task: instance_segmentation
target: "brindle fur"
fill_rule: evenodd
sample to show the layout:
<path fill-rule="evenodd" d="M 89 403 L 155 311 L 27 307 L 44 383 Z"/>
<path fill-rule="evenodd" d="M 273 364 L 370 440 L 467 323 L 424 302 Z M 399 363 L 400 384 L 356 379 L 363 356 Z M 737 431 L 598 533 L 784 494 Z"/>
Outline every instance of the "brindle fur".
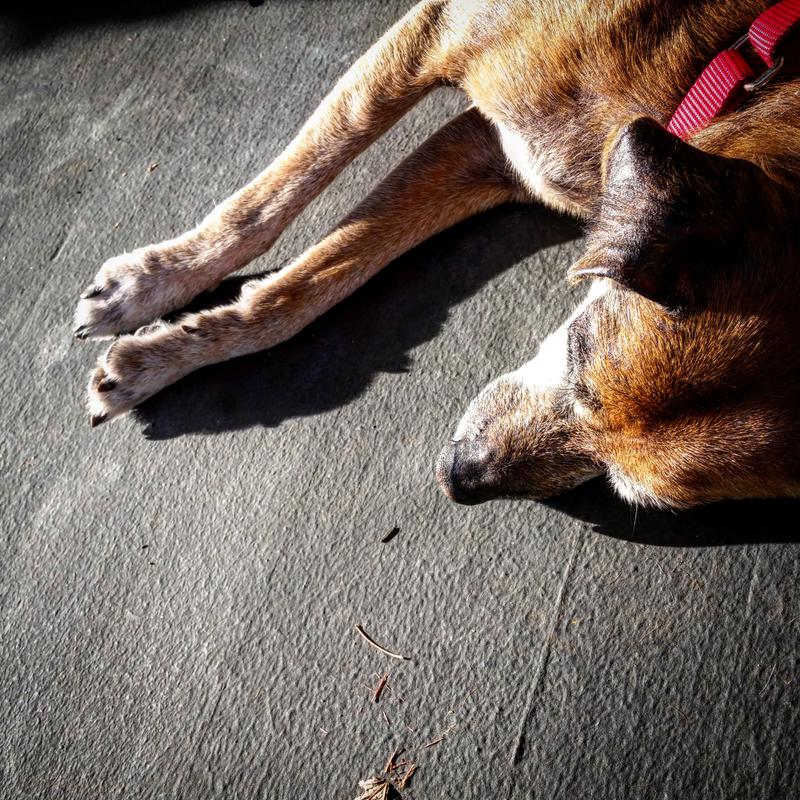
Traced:
<path fill-rule="evenodd" d="M 562 378 L 539 385 L 512 374 L 492 383 L 474 402 L 436 468 L 441 487 L 454 499 L 472 501 L 499 495 L 549 496 L 602 471 L 631 501 L 683 507 L 726 497 L 797 495 L 800 490 L 798 400 L 798 206 L 793 189 L 800 174 L 800 80 L 781 79 L 683 144 L 662 129 L 706 62 L 740 35 L 770 0 L 562 0 L 423 0 L 352 66 L 277 161 L 183 236 L 106 261 L 77 307 L 76 336 L 104 337 L 135 329 L 181 306 L 270 247 L 286 226 L 348 163 L 429 91 L 444 84 L 461 87 L 474 105 L 425 143 L 323 240 L 277 274 L 246 284 L 237 302 L 118 337 L 90 376 L 89 407 L 93 425 L 119 415 L 196 368 L 284 342 L 403 252 L 461 219 L 509 200 L 538 200 L 586 219 L 592 224 L 585 257 L 570 269 L 571 278 L 596 280 L 593 297 L 560 336 L 569 355 Z"/>

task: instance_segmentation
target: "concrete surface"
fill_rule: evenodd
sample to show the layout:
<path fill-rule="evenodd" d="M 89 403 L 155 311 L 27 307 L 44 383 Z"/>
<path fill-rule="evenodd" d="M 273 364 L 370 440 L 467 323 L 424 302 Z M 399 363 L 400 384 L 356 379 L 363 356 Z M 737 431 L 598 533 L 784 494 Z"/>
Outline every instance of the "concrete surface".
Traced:
<path fill-rule="evenodd" d="M 420 768 L 406 798 L 795 798 L 800 796 L 797 503 L 724 505 L 688 515 L 633 513 L 596 483 L 550 506 L 511 501 L 464 509 L 447 502 L 434 485 L 431 463 L 469 400 L 491 377 L 524 361 L 576 298 L 563 287 L 563 270 L 581 249 L 578 227 L 538 208 L 505 208 L 461 225 L 406 256 L 341 306 L 284 347 L 200 372 L 154 398 L 135 416 L 91 432 L 80 407 L 87 372 L 101 346 L 73 343 L 69 331 L 75 299 L 105 257 L 182 231 L 274 157 L 339 74 L 400 14 L 402 2 L 273 2 L 253 7 L 244 2 L 62 8 L 58 18 L 21 4 L 6 10 L 0 42 L 0 221 L 2 416 L 2 549 L 0 553 L 0 798 L 353 798 L 395 747 L 407 747 Z M 456 94 L 433 96 L 351 167 L 252 270 L 275 269 L 314 241 L 405 153 L 464 105 Z M 414 660 L 395 662 L 364 644 L 353 624 Z M 369 688 L 386 671 L 392 688 L 374 705 Z M 388 545 L 380 540 L 393 525 L 401 531 Z"/>

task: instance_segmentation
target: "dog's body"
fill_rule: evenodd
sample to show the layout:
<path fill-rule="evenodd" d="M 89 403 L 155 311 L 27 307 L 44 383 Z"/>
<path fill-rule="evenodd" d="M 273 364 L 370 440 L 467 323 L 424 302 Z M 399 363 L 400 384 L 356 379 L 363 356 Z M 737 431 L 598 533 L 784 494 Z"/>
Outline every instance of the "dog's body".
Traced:
<path fill-rule="evenodd" d="M 130 331 L 179 307 L 267 249 L 290 221 L 356 156 L 425 94 L 440 84 L 456 85 L 466 91 L 474 106 L 428 140 L 320 243 L 278 273 L 246 285 L 235 303 L 119 337 L 101 360 L 88 385 L 93 424 L 123 413 L 191 370 L 282 342 L 357 288 L 390 261 L 435 233 L 475 213 L 508 201 L 541 201 L 594 222 L 586 256 L 569 271 L 573 278 L 595 278 L 588 300 L 527 366 L 492 383 L 476 398 L 437 467 L 437 478 L 451 498 L 469 502 L 499 495 L 545 497 L 605 471 L 623 496 L 636 502 L 683 506 L 724 498 L 800 494 L 798 355 L 800 280 L 797 273 L 798 205 L 791 188 L 800 175 L 800 80 L 781 79 L 683 144 L 662 128 L 705 64 L 740 35 L 768 3 L 763 0 L 607 0 L 554 3 L 547 0 L 423 0 L 353 65 L 282 155 L 254 181 L 217 208 L 201 225 L 179 238 L 108 260 L 78 306 L 76 335 L 100 337 Z"/>

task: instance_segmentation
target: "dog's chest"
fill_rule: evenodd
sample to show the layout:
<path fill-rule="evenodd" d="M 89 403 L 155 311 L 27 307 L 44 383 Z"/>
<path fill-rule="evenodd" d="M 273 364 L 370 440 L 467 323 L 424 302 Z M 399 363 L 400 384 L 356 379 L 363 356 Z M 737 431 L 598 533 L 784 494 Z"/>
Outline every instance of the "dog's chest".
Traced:
<path fill-rule="evenodd" d="M 533 149 L 527 140 L 513 129 L 502 124 L 497 124 L 502 146 L 507 158 L 519 177 L 530 191 L 537 195 L 547 190 L 549 184 L 547 159 L 538 148 Z"/>
<path fill-rule="evenodd" d="M 558 209 L 580 214 L 580 205 L 566 187 L 569 183 L 562 154 L 556 148 L 548 147 L 524 136 L 507 124 L 495 122 L 503 150 L 510 164 L 520 181 L 531 194 L 541 201 Z"/>

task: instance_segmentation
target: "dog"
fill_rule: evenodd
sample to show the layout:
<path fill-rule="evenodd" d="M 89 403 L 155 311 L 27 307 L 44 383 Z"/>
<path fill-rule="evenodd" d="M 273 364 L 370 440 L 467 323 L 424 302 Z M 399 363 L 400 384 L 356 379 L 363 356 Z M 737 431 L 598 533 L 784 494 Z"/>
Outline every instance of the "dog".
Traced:
<path fill-rule="evenodd" d="M 582 219 L 588 226 L 586 254 L 566 271 L 569 280 L 590 282 L 587 298 L 527 364 L 494 380 L 475 397 L 436 463 L 436 480 L 451 499 L 468 504 L 496 497 L 549 498 L 603 473 L 622 498 L 636 504 L 680 508 L 725 499 L 800 495 L 800 312 L 800 209 L 796 189 L 800 175 L 800 80 L 786 70 L 735 109 L 725 111 L 683 140 L 664 128 L 706 65 L 770 6 L 770 0 L 422 0 L 356 61 L 276 161 L 184 235 L 107 260 L 77 306 L 75 335 L 81 338 L 117 337 L 91 374 L 87 400 L 92 426 L 119 416 L 194 369 L 282 343 L 351 293 L 397 256 L 453 224 L 505 202 L 539 202 Z M 461 88 L 472 105 L 421 146 L 320 242 L 279 272 L 245 284 L 236 302 L 149 326 L 268 249 L 291 220 L 356 156 L 429 92 L 442 84 Z"/>

